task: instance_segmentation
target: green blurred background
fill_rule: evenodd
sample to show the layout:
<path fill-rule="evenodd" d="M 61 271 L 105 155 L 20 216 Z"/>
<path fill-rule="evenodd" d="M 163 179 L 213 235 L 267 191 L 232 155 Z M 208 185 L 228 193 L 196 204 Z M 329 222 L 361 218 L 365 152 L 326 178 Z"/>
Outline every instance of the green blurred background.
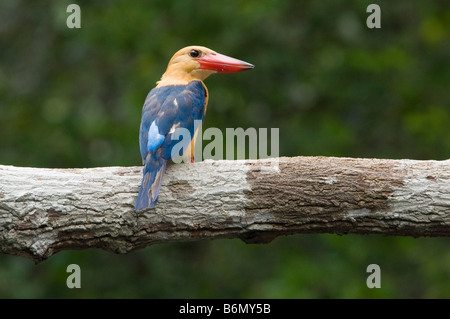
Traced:
<path fill-rule="evenodd" d="M 254 70 L 238 74 L 213 75 L 206 82 L 210 92 L 210 101 L 204 127 L 280 127 L 280 156 L 310 155 L 444 160 L 450 157 L 450 6 L 448 0 L 388 1 L 278 1 L 256 0 L 234 1 L 165 0 L 149 1 L 77 1 L 81 8 L 82 29 L 68 29 L 66 8 L 72 1 L 0 1 L 0 163 L 6 165 L 44 167 L 136 166 L 141 164 L 138 143 L 138 132 L 142 105 L 147 93 L 161 76 L 172 54 L 184 46 L 198 44 L 257 65 Z M 99 250 L 64 251 L 37 265 L 21 257 L 0 255 L 0 298 L 66 297 L 111 298 L 196 298 L 450 298 L 450 241 L 445 238 L 418 238 L 321 234 L 287 236 L 266 245 L 248 245 L 238 240 L 222 240 L 153 246 L 124 255 L 116 255 Z M 81 265 L 82 289 L 68 289 L 66 267 L 72 263 Z M 373 2 L 381 6 L 381 29 L 368 29 L 366 7 Z M 381 266 L 381 289 L 368 289 L 366 267 L 373 262 Z"/>

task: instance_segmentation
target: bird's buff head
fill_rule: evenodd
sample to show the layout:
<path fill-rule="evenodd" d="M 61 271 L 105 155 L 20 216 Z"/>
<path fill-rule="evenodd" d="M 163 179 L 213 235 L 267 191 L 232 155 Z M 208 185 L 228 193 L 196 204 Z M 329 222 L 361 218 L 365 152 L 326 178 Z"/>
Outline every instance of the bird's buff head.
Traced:
<path fill-rule="evenodd" d="M 212 74 L 217 72 L 222 73 L 232 73 L 251 69 L 255 66 L 251 64 L 216 52 L 205 47 L 199 46 L 189 46 L 180 50 L 171 58 L 166 71 L 159 82 L 158 81 L 159 86 L 166 85 L 185 84 L 193 80 L 198 80 L 202 81 Z"/>

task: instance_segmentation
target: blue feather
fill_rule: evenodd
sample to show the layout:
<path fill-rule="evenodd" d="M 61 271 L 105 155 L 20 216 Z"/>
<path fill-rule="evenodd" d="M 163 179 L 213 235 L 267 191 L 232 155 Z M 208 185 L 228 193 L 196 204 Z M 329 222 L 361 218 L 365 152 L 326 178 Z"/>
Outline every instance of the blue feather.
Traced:
<path fill-rule="evenodd" d="M 148 131 L 148 135 L 147 150 L 149 152 L 153 151 L 154 152 L 157 148 L 159 146 L 163 143 L 164 139 L 164 135 L 159 134 L 159 129 L 157 125 L 156 126 L 155 121 L 153 121 Z"/>
<path fill-rule="evenodd" d="M 135 210 L 138 211 L 142 210 L 146 208 L 152 208 L 156 205 L 164 174 L 166 166 L 166 161 L 157 156 L 153 153 L 154 154 L 148 154 L 143 171 L 143 177 L 139 193 L 136 202 L 135 206 Z"/>
<path fill-rule="evenodd" d="M 181 143 L 183 149 L 187 148 L 191 141 L 172 139 L 173 127 L 188 129 L 192 140 L 196 127 L 194 127 L 195 120 L 203 120 L 205 108 L 206 96 L 206 91 L 201 81 L 192 81 L 185 85 L 174 85 L 158 87 L 151 90 L 147 96 L 146 100 L 143 107 L 139 138 L 140 146 L 140 150 L 144 165 L 142 182 L 135 208 L 138 211 L 148 207 L 153 208 L 156 204 L 167 162 L 172 160 L 172 149 L 177 143 Z"/>

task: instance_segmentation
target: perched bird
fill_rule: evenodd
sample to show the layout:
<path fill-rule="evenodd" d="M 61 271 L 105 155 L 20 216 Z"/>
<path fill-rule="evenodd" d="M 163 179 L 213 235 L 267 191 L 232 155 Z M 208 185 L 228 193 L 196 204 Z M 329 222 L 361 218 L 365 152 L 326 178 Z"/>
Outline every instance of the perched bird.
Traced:
<path fill-rule="evenodd" d="M 196 137 L 198 128 L 194 128 L 194 120 L 203 121 L 207 106 L 209 96 L 208 91 L 203 81 L 213 73 L 232 73 L 254 68 L 254 65 L 218 53 L 205 47 L 197 46 L 189 46 L 178 51 L 171 59 L 165 72 L 155 88 L 150 91 L 143 106 L 139 137 L 140 150 L 144 166 L 142 182 L 135 206 L 136 211 L 155 207 L 157 201 L 167 162 L 172 160 L 172 150 L 177 143 L 182 143 L 181 154 L 174 154 L 178 156 L 185 156 L 193 158 L 194 150 L 194 141 Z M 191 140 L 172 139 L 172 135 L 180 128 L 188 129 Z"/>

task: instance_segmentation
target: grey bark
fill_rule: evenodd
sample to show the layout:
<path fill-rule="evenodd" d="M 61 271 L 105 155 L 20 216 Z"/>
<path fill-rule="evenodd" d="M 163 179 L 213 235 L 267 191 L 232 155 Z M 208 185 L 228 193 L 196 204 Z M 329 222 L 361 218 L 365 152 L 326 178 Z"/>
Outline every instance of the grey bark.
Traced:
<path fill-rule="evenodd" d="M 277 236 L 298 233 L 378 234 L 402 236 L 450 236 L 450 160 L 441 161 L 386 160 L 319 157 L 296 157 L 243 161 L 208 161 L 191 164 L 168 165 L 157 207 L 138 213 L 134 212 L 134 203 L 139 189 L 142 167 L 110 167 L 83 169 L 47 169 L 0 166 L 0 253 L 26 256 L 38 262 L 61 250 L 72 249 L 99 248 L 118 253 L 124 253 L 158 243 L 220 238 L 240 238 L 246 242 L 259 243 L 268 242 Z"/>

